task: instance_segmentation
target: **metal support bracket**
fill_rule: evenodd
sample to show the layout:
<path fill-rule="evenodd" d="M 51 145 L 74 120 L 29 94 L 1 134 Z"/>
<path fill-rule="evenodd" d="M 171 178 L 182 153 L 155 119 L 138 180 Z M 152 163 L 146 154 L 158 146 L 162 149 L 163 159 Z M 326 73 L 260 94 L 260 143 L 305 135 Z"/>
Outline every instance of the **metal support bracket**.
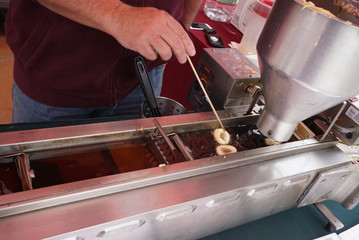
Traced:
<path fill-rule="evenodd" d="M 252 101 L 250 105 L 247 110 L 247 111 L 244 115 L 250 115 L 255 105 L 258 101 L 259 97 L 261 96 L 263 91 L 261 87 L 256 85 L 255 86 L 251 87 L 253 86 L 248 87 L 246 90 L 250 95 L 251 98 L 252 96 Z"/>
<path fill-rule="evenodd" d="M 335 230 L 338 230 L 344 227 L 344 225 L 323 203 L 317 203 L 313 205 L 322 213 L 322 214 L 328 221 L 328 223 L 326 227 L 327 230 L 331 232 Z"/>
<path fill-rule="evenodd" d="M 346 107 L 347 103 L 345 100 L 342 104 L 342 105 L 340 109 L 337 113 L 335 117 L 334 118 L 326 131 L 320 139 L 319 141 L 322 142 L 326 137 L 329 133 L 336 122 L 340 115 L 344 109 Z"/>
<path fill-rule="evenodd" d="M 332 200 L 343 204 L 351 196 L 357 191 L 357 183 L 359 180 L 359 167 L 355 165 L 348 165 L 346 166 L 337 168 L 322 172 L 316 178 L 303 195 L 298 203 L 298 207 L 306 206 L 312 204 L 318 203 L 327 200 Z M 352 202 L 351 206 L 358 204 L 358 202 Z M 358 201 L 358 198 L 353 198 Z"/>
<path fill-rule="evenodd" d="M 185 160 L 181 153 L 174 145 L 171 140 L 167 135 L 167 134 L 156 119 L 153 120 L 153 121 L 156 127 L 156 128 L 152 134 L 150 134 L 150 139 L 154 142 L 153 146 L 158 154 L 156 155 L 162 155 L 160 156 L 159 156 L 165 163 L 167 165 L 171 164 L 185 161 Z"/>
<path fill-rule="evenodd" d="M 352 208 L 359 203 L 359 197 L 358 199 L 359 192 L 357 187 L 357 183 L 359 180 L 359 168 L 355 165 L 349 165 L 322 172 L 317 177 L 302 196 L 297 206 L 300 207 L 312 204 L 319 210 L 328 221 L 326 228 L 330 232 L 341 229 L 345 225 L 321 202 L 328 200 L 332 200 L 342 204 L 343 206 Z"/>
<path fill-rule="evenodd" d="M 22 187 L 24 191 L 33 189 L 32 182 L 32 178 L 36 177 L 32 169 L 31 171 L 30 164 L 30 160 L 29 155 L 28 155 L 24 153 L 15 153 L 17 154 L 5 155 L 0 156 L 0 159 L 13 158 L 16 165 L 17 172 L 22 184 Z"/>

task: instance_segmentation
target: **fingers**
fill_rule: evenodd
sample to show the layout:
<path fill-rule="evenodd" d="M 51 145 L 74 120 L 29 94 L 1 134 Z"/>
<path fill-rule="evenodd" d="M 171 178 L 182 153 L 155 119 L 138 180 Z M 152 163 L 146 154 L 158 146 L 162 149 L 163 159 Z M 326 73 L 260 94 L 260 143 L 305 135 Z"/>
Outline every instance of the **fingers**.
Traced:
<path fill-rule="evenodd" d="M 116 26 L 112 28 L 111 33 L 124 47 L 139 53 L 144 57 L 150 60 L 154 60 L 160 57 L 164 60 L 169 60 L 174 55 L 180 63 L 185 63 L 187 59 L 187 55 L 191 56 L 195 55 L 195 48 L 190 38 L 187 33 L 182 27 L 171 15 L 164 11 L 148 7 L 130 7 L 128 11 L 119 16 Z M 140 18 L 137 16 L 143 16 Z"/>
<path fill-rule="evenodd" d="M 168 30 L 164 32 L 162 36 L 171 49 L 173 53 L 176 57 L 180 63 L 185 63 L 187 59 L 187 55 L 192 56 L 194 56 L 196 52 L 193 43 L 187 33 L 182 27 L 179 23 L 172 18 L 168 19 Z"/>
<path fill-rule="evenodd" d="M 153 36 L 150 40 L 150 44 L 163 60 L 169 60 L 172 56 L 173 53 L 177 59 L 181 63 L 185 63 L 187 59 L 187 55 L 191 56 L 195 55 L 195 49 L 193 44 L 187 33 L 178 22 L 166 13 L 162 12 L 163 16 L 162 22 L 153 23 L 154 28 L 152 31 Z"/>
<path fill-rule="evenodd" d="M 162 60 L 170 60 L 173 54 L 174 55 L 175 55 L 177 59 L 181 64 L 185 63 L 187 59 L 186 58 L 187 54 L 188 54 L 184 45 L 180 38 L 172 33 L 169 33 L 168 30 L 166 34 L 166 32 L 161 36 L 163 37 L 155 37 L 149 42 L 154 51 L 158 53 Z M 192 52 L 189 54 L 193 54 Z"/>
<path fill-rule="evenodd" d="M 157 59 L 158 55 L 154 48 L 151 45 L 147 44 L 142 44 L 142 47 L 139 47 L 138 50 L 133 49 L 142 55 L 142 56 L 149 60 L 153 61 Z"/>
<path fill-rule="evenodd" d="M 172 51 L 169 45 L 160 37 L 154 37 L 150 43 L 150 44 L 153 49 L 161 58 L 163 60 L 167 61 L 171 59 L 172 55 Z"/>
<path fill-rule="evenodd" d="M 185 63 L 186 61 L 186 49 L 184 44 L 179 36 L 173 30 L 169 28 L 162 35 L 163 40 L 171 51 L 171 55 L 174 54 L 179 62 L 181 63 Z"/>
<path fill-rule="evenodd" d="M 184 46 L 185 47 L 186 55 L 193 56 L 196 54 L 195 48 L 192 41 L 189 36 L 185 30 L 175 19 L 171 18 L 170 20 L 169 18 L 169 26 L 173 31 L 173 32 L 177 33 L 177 35 Z"/>

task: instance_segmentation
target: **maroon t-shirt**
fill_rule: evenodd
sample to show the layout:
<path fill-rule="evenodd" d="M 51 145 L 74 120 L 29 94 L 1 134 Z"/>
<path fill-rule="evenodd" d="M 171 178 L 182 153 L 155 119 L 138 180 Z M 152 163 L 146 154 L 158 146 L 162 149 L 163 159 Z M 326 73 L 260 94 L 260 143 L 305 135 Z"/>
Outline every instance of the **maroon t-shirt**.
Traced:
<path fill-rule="evenodd" d="M 23 92 L 28 96 L 37 101 L 48 105 L 60 107 L 86 107 L 111 106 L 118 102 L 137 86 L 138 82 L 136 77 L 133 58 L 138 54 L 123 47 L 111 36 L 98 30 L 80 24 L 58 15 L 32 0 L 11 0 L 5 25 L 6 39 L 15 56 L 14 71 L 14 80 Z M 183 0 L 126 0 L 125 3 L 135 6 L 149 6 L 168 11 L 177 21 L 181 18 L 183 11 Z M 148 71 L 161 64 L 161 61 L 147 62 Z"/>

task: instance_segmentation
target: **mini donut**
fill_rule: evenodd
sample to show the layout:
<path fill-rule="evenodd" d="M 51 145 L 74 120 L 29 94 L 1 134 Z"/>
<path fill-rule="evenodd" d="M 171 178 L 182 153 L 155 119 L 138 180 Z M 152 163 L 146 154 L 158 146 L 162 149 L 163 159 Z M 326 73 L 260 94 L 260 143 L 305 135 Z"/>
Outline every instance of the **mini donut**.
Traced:
<path fill-rule="evenodd" d="M 269 138 L 265 138 L 265 140 L 264 140 L 266 145 L 270 146 L 274 145 L 278 145 L 282 143 L 280 142 L 279 142 L 273 139 Z"/>
<path fill-rule="evenodd" d="M 228 132 L 221 128 L 216 128 L 218 129 L 215 129 L 213 134 L 215 141 L 219 144 L 228 144 L 230 141 L 230 136 Z"/>
<path fill-rule="evenodd" d="M 219 155 L 224 155 L 237 152 L 237 150 L 234 146 L 228 145 L 218 145 L 216 149 L 216 153 Z"/>

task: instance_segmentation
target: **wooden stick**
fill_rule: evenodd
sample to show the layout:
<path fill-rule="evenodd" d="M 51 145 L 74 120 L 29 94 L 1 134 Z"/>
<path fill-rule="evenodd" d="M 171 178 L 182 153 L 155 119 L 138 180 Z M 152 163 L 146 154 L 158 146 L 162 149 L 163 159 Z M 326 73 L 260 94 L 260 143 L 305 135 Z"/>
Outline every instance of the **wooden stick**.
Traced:
<path fill-rule="evenodd" d="M 226 131 L 223 124 L 218 115 L 208 95 L 206 90 L 203 85 L 201 81 L 193 64 L 189 56 L 187 54 L 187 59 L 195 75 L 198 82 L 201 87 L 203 92 L 204 92 L 206 99 L 210 105 L 212 109 L 212 110 L 216 117 L 219 123 L 223 130 L 224 131 Z"/>

